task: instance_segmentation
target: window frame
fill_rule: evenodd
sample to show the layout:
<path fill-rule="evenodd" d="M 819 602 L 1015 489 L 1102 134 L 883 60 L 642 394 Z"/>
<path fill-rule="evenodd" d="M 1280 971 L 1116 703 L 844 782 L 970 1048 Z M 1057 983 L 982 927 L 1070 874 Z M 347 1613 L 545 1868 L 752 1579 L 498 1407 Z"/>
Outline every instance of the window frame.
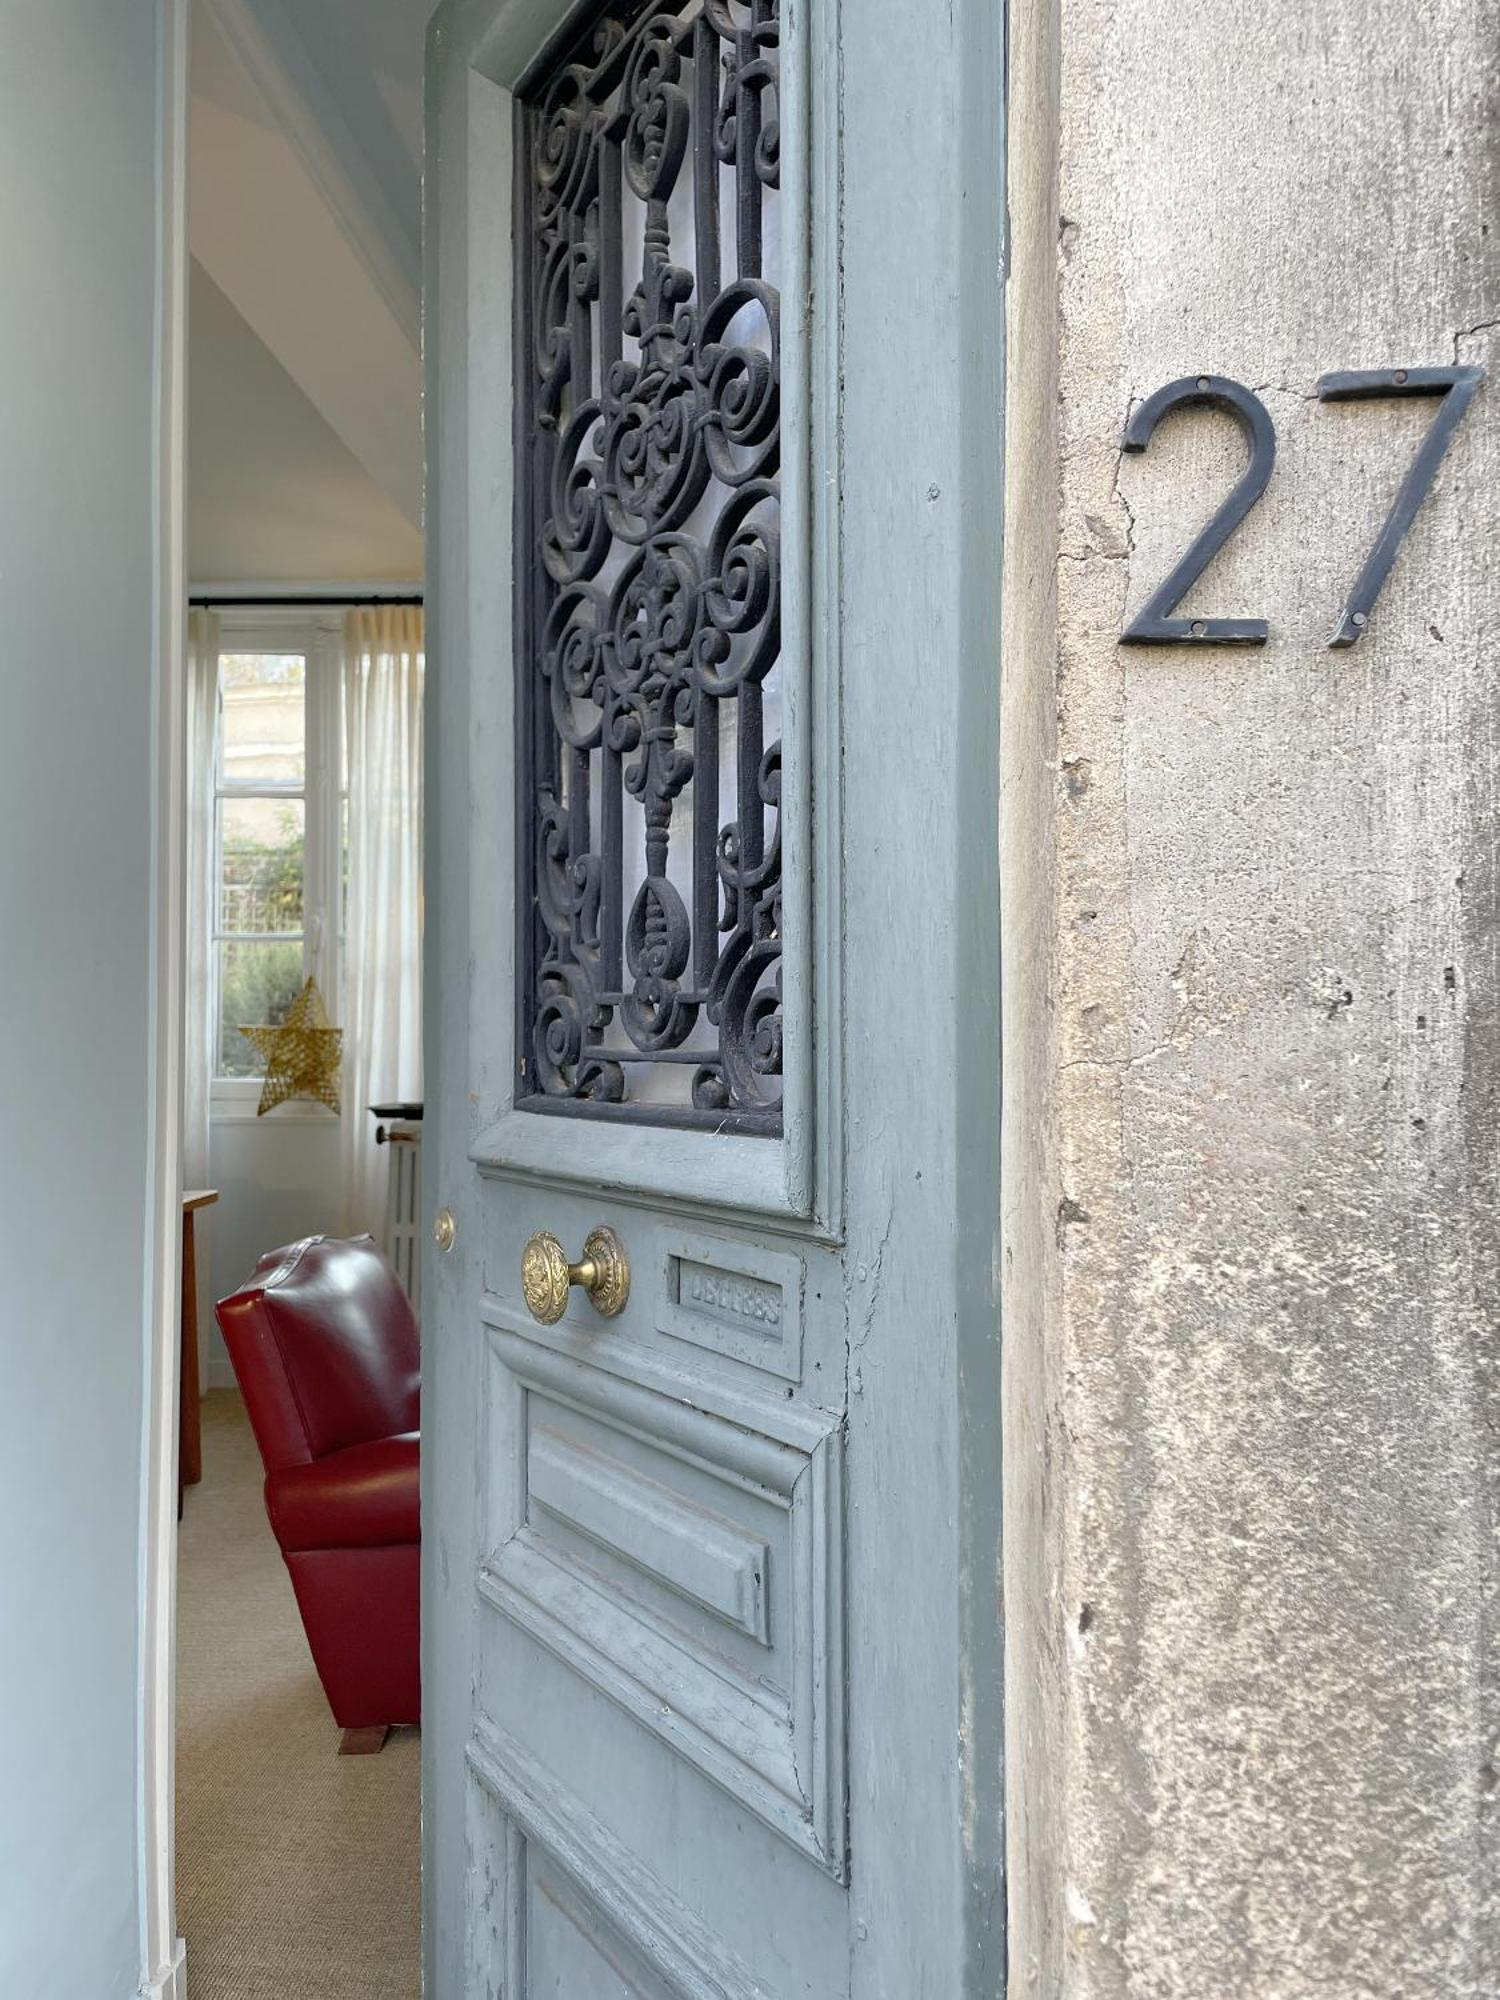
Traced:
<path fill-rule="evenodd" d="M 210 1116 L 213 1123 L 252 1122 L 257 1118 L 262 1082 L 259 1077 L 228 1077 L 218 1073 L 221 942 L 236 935 L 220 929 L 221 851 L 221 799 L 240 797 L 301 797 L 304 807 L 303 976 L 316 978 L 336 1024 L 340 1025 L 344 942 L 343 819 L 348 786 L 343 730 L 343 607 L 330 612 L 273 608 L 226 611 L 220 614 L 219 653 L 296 653 L 304 656 L 304 773 L 301 788 L 264 781 L 226 785 L 222 771 L 222 731 L 216 730 L 215 768 L 209 794 L 214 920 L 209 939 L 213 1066 L 210 1082 Z M 282 1123 L 327 1122 L 326 1107 L 292 1100 L 268 1113 Z"/>

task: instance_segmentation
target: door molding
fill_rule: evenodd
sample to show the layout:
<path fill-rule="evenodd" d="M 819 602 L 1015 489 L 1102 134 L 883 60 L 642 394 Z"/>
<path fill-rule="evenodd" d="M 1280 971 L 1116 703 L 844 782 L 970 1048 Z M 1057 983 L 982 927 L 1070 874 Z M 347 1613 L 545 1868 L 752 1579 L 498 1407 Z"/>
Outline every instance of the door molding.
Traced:
<path fill-rule="evenodd" d="M 496 1482 L 478 1582 L 480 1595 L 836 1879 L 847 1881 L 843 1678 L 844 1532 L 843 1439 L 837 1415 L 732 1392 L 722 1402 L 713 1387 L 638 1360 L 602 1365 L 575 1336 L 549 1334 L 487 1295 L 482 1308 L 493 1362 L 485 1406 L 503 1409 L 503 1436 L 490 1439 L 495 1457 L 525 1473 Z M 711 1470 L 728 1515 L 736 1488 L 769 1505 L 779 1519 L 770 1539 L 753 1536 L 757 1602 L 738 1620 L 757 1640 L 754 1675 L 741 1676 L 674 1630 L 650 1605 L 599 1590 L 589 1567 L 532 1522 L 554 1516 L 559 1496 L 536 1490 L 537 1444 L 530 1419 L 534 1399 L 545 1409 L 581 1411 L 599 1434 L 643 1445 L 656 1468 L 685 1465 Z M 727 1599 L 734 1578 L 703 1507 L 677 1497 L 652 1477 L 607 1460 L 594 1479 L 608 1483 L 601 1528 L 584 1528 L 629 1563 L 647 1563 L 645 1551 L 662 1545 L 662 1515 L 681 1507 L 665 1562 L 650 1560 L 645 1573 L 656 1583 L 687 1564 L 712 1574 Z M 768 1617 L 770 1597 L 778 1588 L 785 1615 Z M 753 1537 L 730 1527 L 748 1553 Z"/>
<path fill-rule="evenodd" d="M 185 760 L 186 214 L 189 0 L 158 0 L 158 294 L 154 402 L 156 443 L 155 530 L 154 822 L 151 957 L 148 1304 L 144 1330 L 143 1533 L 140 1593 L 140 1837 L 142 1992 L 150 2000 L 186 2000 L 185 1945 L 175 1928 L 175 1750 L 177 1497 L 181 1206 L 181 1130 L 184 933 Z"/>
<path fill-rule="evenodd" d="M 480 1801 L 496 1809 L 507 1826 L 505 1883 L 474 1882 L 470 1893 L 481 1906 L 499 1890 L 505 1906 L 502 1935 L 511 1941 L 512 1964 L 477 1965 L 472 1969 L 491 1978 L 481 1990 L 521 1994 L 520 1951 L 525 1934 L 527 1848 L 534 1844 L 574 1884 L 586 1906 L 600 1913 L 618 1935 L 670 1989 L 672 2000 L 766 2000 L 765 1990 L 680 1901 L 643 1866 L 590 1811 L 505 1732 L 481 1720 L 465 1755 L 470 1779 Z M 476 1851 L 491 1850 L 501 1844 L 478 1841 Z"/>

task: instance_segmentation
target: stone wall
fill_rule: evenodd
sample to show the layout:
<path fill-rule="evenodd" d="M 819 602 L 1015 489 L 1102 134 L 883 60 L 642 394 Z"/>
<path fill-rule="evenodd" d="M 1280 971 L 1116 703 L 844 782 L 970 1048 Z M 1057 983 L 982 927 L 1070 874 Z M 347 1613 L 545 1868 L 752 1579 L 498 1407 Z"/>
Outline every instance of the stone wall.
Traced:
<path fill-rule="evenodd" d="M 1181 2000 L 1473 2000 L 1500 1992 L 1496 1618 L 1500 1505 L 1496 1163 L 1500 1150 L 1500 127 L 1500 25 L 1488 0 L 1378 9 L 1355 1 L 1018 0 L 1012 9 L 1011 271 L 1006 710 L 1008 1584 L 1012 1994 Z M 1140 458 L 1119 451 L 1130 407 L 1175 376 L 1234 376 L 1267 404 L 1280 445 L 1269 491 L 1181 607 L 1186 614 L 1266 616 L 1262 649 L 1126 648 L 1117 636 L 1235 478 L 1245 446 L 1226 415 L 1178 412 Z M 1328 650 L 1335 618 L 1437 405 L 1425 400 L 1319 404 L 1322 371 L 1452 363 L 1492 366 L 1355 648 Z"/>

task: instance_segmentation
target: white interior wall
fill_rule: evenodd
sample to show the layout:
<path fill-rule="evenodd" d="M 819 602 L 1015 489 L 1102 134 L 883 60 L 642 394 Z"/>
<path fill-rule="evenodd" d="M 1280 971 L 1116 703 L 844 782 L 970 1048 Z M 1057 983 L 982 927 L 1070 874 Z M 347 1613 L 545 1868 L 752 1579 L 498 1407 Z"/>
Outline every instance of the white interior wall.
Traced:
<path fill-rule="evenodd" d="M 213 1296 L 223 1296 L 240 1284 L 263 1252 L 311 1233 L 339 1231 L 342 1205 L 339 1124 L 329 1113 L 309 1107 L 306 1115 L 294 1104 L 258 1120 L 251 1109 L 216 1113 L 211 1126 L 210 1170 L 221 1199 L 209 1212 L 207 1272 Z M 234 1377 L 216 1325 L 199 1322 L 207 1344 L 207 1386 L 232 1386 Z"/>
<path fill-rule="evenodd" d="M 7 1381 L 0 1426 L 0 1716 L 0 1992 L 59 2000 L 126 2000 L 142 1981 L 140 1628 L 143 1389 L 150 1297 L 148 1189 L 152 1062 L 154 547 L 158 95 L 156 0 L 28 0 L 5 9 L 5 61 L 0 66 L 0 237 L 6 253 L 6 299 L 0 329 L 0 521 L 5 617 L 0 773 L 0 1034 L 7 1052 L 0 1185 L 0 1255 L 6 1275 L 0 1326 Z"/>

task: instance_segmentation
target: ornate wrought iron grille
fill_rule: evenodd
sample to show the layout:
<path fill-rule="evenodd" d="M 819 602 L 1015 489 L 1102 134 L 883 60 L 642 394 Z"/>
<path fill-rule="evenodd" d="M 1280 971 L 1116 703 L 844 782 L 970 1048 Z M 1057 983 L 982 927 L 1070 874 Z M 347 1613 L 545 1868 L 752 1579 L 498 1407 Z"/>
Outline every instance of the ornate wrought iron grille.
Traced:
<path fill-rule="evenodd" d="M 517 563 L 521 910 L 519 1100 L 535 1108 L 776 1133 L 781 1127 L 780 352 L 778 291 L 767 274 L 779 264 L 778 0 L 615 0 L 525 96 L 518 124 L 518 308 L 523 360 L 518 411 Z"/>

